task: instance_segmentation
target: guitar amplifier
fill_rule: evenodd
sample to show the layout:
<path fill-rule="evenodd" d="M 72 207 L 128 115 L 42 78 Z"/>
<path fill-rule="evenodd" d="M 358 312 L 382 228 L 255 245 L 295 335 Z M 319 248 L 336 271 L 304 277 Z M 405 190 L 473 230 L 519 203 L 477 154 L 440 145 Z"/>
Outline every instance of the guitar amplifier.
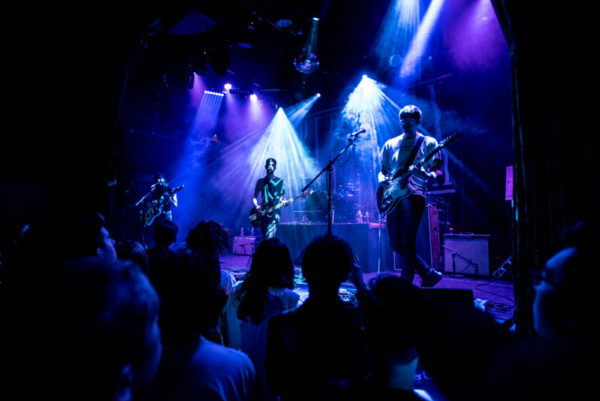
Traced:
<path fill-rule="evenodd" d="M 444 251 L 444 269 L 445 273 L 490 277 L 489 241 L 490 234 L 445 234 L 443 247 Z"/>
<path fill-rule="evenodd" d="M 253 255 L 256 247 L 256 237 L 252 236 L 235 236 L 233 242 L 233 253 L 236 255 Z"/>

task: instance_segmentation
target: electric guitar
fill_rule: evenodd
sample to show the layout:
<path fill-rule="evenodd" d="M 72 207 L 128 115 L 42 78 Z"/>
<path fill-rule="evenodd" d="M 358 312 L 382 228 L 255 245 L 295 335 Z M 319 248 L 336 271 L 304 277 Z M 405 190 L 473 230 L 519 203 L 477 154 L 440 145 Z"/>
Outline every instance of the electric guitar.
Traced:
<path fill-rule="evenodd" d="M 417 162 L 412 170 L 410 168 L 406 171 L 403 169 L 398 170 L 392 174 L 391 178 L 385 181 L 390 185 L 380 185 L 377 191 L 377 205 L 380 213 L 387 215 L 395 209 L 400 200 L 409 196 L 411 192 L 407 185 L 410 177 L 436 154 L 456 139 L 460 134 L 458 133 L 444 139 L 430 152 Z"/>
<path fill-rule="evenodd" d="M 184 188 L 184 184 L 172 190 L 166 191 L 158 200 L 154 200 L 147 203 L 145 212 L 143 213 L 144 226 L 148 227 L 148 226 L 152 225 L 156 218 L 162 213 L 168 198 L 172 197 L 174 194 Z"/>
<path fill-rule="evenodd" d="M 275 211 L 283 207 L 287 206 L 297 199 L 304 198 L 310 195 L 316 191 L 311 190 L 310 191 L 306 191 L 294 197 L 280 202 L 274 205 L 262 208 L 259 210 L 255 207 L 252 208 L 249 214 L 250 223 L 254 227 L 259 227 L 265 219 L 270 219 Z"/>

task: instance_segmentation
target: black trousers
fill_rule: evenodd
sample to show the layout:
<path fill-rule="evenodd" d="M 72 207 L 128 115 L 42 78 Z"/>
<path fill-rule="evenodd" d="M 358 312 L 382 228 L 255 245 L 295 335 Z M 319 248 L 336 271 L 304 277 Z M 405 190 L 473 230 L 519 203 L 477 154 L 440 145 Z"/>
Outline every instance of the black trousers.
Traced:
<path fill-rule="evenodd" d="M 262 240 L 266 239 L 273 238 L 276 236 L 277 227 L 277 223 L 278 223 L 280 219 L 280 215 L 279 214 L 275 214 L 272 218 L 268 219 L 267 219 L 261 224 L 261 228 Z"/>
<path fill-rule="evenodd" d="M 401 277 L 410 282 L 414 279 L 415 270 L 422 278 L 429 272 L 430 268 L 422 263 L 422 261 L 417 255 L 416 242 L 419 225 L 425 208 L 425 198 L 418 195 L 411 195 L 399 201 L 394 211 L 387 215 L 387 224 L 390 246 L 399 256 L 403 265 Z"/>

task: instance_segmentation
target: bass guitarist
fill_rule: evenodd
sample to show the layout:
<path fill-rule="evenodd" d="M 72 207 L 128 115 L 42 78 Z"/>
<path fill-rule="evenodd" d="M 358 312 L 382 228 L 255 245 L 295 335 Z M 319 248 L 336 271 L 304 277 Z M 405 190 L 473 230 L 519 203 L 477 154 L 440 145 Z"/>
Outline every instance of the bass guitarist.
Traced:
<path fill-rule="evenodd" d="M 419 226 L 425 207 L 425 191 L 428 180 L 439 179 L 444 175 L 441 169 L 441 157 L 439 153 L 419 168 L 413 165 L 413 160 L 418 160 L 438 146 L 436 139 L 418 132 L 417 129 L 421 121 L 422 113 L 416 105 L 406 105 L 399 112 L 400 125 L 402 130 L 401 134 L 386 141 L 381 152 L 381 170 L 378 174 L 378 184 L 386 188 L 392 184 L 391 179 L 399 171 L 411 172 L 412 174 L 400 192 L 395 208 L 387 216 L 387 224 L 390 246 L 399 255 L 403 265 L 401 277 L 412 283 L 416 271 L 421 278 L 421 287 L 432 287 L 441 280 L 443 274 L 428 266 L 417 256 L 416 241 Z"/>
<path fill-rule="evenodd" d="M 274 205 L 284 200 L 285 187 L 284 180 L 274 175 L 277 165 L 277 161 L 273 158 L 268 158 L 265 163 L 266 175 L 258 180 L 255 187 L 253 201 L 256 211 Z M 270 214 L 266 214 L 261 220 L 260 225 L 262 235 L 262 239 L 272 238 L 275 237 L 278 222 L 280 218 L 281 210 L 276 210 Z M 261 198 L 260 205 L 258 200 L 259 194 Z"/>

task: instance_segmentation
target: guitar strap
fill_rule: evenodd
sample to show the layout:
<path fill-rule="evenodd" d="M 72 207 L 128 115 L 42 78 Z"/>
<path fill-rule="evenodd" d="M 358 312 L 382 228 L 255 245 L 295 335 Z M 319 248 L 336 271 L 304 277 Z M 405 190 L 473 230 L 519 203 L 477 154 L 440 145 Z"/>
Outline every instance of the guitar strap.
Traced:
<path fill-rule="evenodd" d="M 424 139 L 424 136 L 419 136 L 412 150 L 402 171 L 406 173 L 408 169 L 414 160 L 418 151 L 419 150 Z"/>

